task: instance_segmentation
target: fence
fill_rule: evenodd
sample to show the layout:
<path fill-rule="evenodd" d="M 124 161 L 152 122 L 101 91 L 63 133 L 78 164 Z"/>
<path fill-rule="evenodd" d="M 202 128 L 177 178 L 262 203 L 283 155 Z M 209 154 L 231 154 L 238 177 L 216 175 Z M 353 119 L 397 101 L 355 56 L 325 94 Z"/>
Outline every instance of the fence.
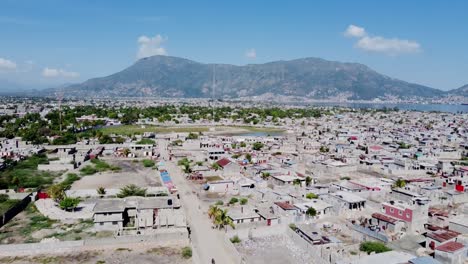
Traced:
<path fill-rule="evenodd" d="M 24 210 L 32 200 L 32 198 L 33 194 L 31 193 L 22 200 L 16 204 L 7 211 L 2 215 L 0 217 L 0 227 L 4 226 L 6 224 L 13 218 L 18 214 Z"/>

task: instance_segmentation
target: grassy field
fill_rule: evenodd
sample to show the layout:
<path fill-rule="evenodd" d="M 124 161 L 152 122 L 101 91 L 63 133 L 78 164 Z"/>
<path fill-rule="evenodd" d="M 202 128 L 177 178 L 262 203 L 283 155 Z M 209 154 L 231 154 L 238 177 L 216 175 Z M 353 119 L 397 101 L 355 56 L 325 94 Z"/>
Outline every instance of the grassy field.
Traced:
<path fill-rule="evenodd" d="M 184 127 L 170 127 L 150 126 L 146 126 L 143 128 L 139 125 L 123 125 L 121 126 L 113 126 L 101 128 L 100 131 L 105 135 L 113 134 L 124 135 L 143 134 L 144 132 L 167 133 L 173 132 L 180 133 L 188 133 L 209 132 L 209 126 L 203 127 L 190 126 Z M 270 132 L 272 133 L 277 132 L 282 132 L 285 130 L 274 128 L 268 128 L 245 126 L 218 126 L 217 129 L 231 133 L 233 129 L 239 130 L 238 133 L 251 132 Z"/>
<path fill-rule="evenodd" d="M 124 135 L 142 134 L 145 132 L 165 133 L 176 132 L 182 133 L 197 132 L 204 132 L 208 131 L 208 127 L 168 127 L 150 126 L 146 126 L 143 128 L 139 125 L 123 125 L 121 126 L 112 126 L 101 128 L 100 131 L 105 135 L 113 134 Z"/>

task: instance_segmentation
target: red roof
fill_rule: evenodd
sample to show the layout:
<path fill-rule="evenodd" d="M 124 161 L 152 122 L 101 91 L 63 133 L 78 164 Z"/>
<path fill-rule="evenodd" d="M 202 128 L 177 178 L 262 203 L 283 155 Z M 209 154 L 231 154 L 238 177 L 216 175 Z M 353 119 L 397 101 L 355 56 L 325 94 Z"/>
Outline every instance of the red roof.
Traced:
<path fill-rule="evenodd" d="M 464 246 L 464 245 L 458 242 L 451 241 L 446 243 L 445 243 L 435 248 L 437 250 L 447 252 L 454 252 L 459 250 L 465 247 Z"/>
<path fill-rule="evenodd" d="M 275 202 L 276 206 L 277 205 L 284 210 L 292 210 L 296 208 L 291 204 L 287 202 Z"/>
<path fill-rule="evenodd" d="M 370 149 L 376 151 L 381 150 L 384 148 L 380 146 L 371 146 Z"/>
<path fill-rule="evenodd" d="M 380 213 L 374 213 L 373 212 L 372 217 L 382 221 L 388 222 L 394 224 L 398 221 L 398 220 L 392 217 L 384 215 Z"/>
<path fill-rule="evenodd" d="M 447 230 L 441 229 L 433 232 L 427 233 L 427 237 L 431 238 L 439 242 L 444 242 L 451 239 L 456 238 L 460 233 L 450 230 Z"/>
<path fill-rule="evenodd" d="M 228 159 L 226 158 L 224 158 L 219 160 L 218 159 L 217 164 L 220 165 L 222 167 L 224 167 L 230 163 L 232 162 Z"/>

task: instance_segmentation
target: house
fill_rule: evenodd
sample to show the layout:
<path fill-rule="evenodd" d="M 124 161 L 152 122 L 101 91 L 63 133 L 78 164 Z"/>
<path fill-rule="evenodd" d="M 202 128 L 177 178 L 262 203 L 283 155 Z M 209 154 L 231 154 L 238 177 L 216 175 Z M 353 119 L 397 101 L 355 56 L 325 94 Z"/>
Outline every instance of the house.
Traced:
<path fill-rule="evenodd" d="M 250 223 L 262 221 L 263 219 L 258 213 L 254 211 L 254 209 L 249 207 L 243 206 L 239 207 L 235 207 L 229 208 L 228 212 L 228 216 L 235 224 Z"/>
<path fill-rule="evenodd" d="M 227 158 L 223 158 L 216 161 L 216 162 L 221 168 L 222 166 L 222 173 L 225 178 L 236 177 L 234 176 L 239 176 L 241 172 L 241 168 L 238 163 L 233 162 Z"/>
<path fill-rule="evenodd" d="M 313 207 L 316 211 L 316 217 L 320 218 L 321 217 L 328 214 L 332 211 L 333 206 L 320 199 L 313 199 L 309 201 L 301 203 L 295 203 L 294 206 L 299 209 L 297 210 L 303 214 L 305 214 L 309 208 Z"/>
<path fill-rule="evenodd" d="M 452 264 L 461 264 L 466 263 L 467 258 L 468 248 L 461 243 L 452 241 L 450 241 L 436 247 L 435 250 L 435 259 L 443 263 Z"/>
<path fill-rule="evenodd" d="M 366 199 L 363 198 L 352 193 L 344 191 L 339 191 L 335 193 L 332 193 L 326 196 L 324 194 L 323 199 L 327 202 L 328 202 L 333 205 L 334 205 L 335 210 L 339 212 L 343 210 L 360 210 L 364 208 L 365 208 Z"/>
<path fill-rule="evenodd" d="M 93 209 L 94 214 L 93 218 L 95 228 L 99 230 L 120 230 L 130 225 L 137 229 L 157 228 L 162 225 L 167 226 L 185 226 L 185 217 L 182 210 L 173 210 L 181 208 L 179 202 L 171 196 L 166 196 L 162 197 L 128 197 L 124 199 L 98 199 Z M 166 216 L 161 220 L 161 215 Z"/>
<path fill-rule="evenodd" d="M 428 200 L 420 200 L 419 198 L 414 200 L 412 204 L 402 201 L 391 201 L 382 203 L 382 213 L 390 217 L 406 222 L 408 229 L 407 231 L 416 232 L 424 232 L 425 229 L 424 226 L 428 221 L 428 208 L 429 210 Z"/>
<path fill-rule="evenodd" d="M 95 228 L 99 230 L 119 230 L 123 229 L 124 223 L 125 204 L 119 199 L 104 199 L 98 201 L 93 209 L 94 214 L 93 219 Z"/>
<path fill-rule="evenodd" d="M 463 234 L 468 234 L 468 216 L 464 214 L 458 216 L 449 218 L 449 229 Z"/>
<path fill-rule="evenodd" d="M 389 230 L 393 232 L 397 232 L 401 231 L 404 227 L 405 225 L 404 221 L 400 220 L 384 214 L 378 213 L 373 213 L 372 215 L 371 224 L 377 226 L 377 229 L 384 230 Z"/>
<path fill-rule="evenodd" d="M 456 239 L 460 234 L 460 233 L 450 230 L 440 229 L 435 231 L 429 232 L 425 235 L 426 237 L 426 249 L 431 249 L 433 250 L 440 245 L 441 245 L 447 242 L 453 241 L 457 240 Z"/>
<path fill-rule="evenodd" d="M 324 234 L 320 231 L 320 229 L 313 225 L 307 224 L 299 224 L 295 227 L 297 227 L 295 231 L 298 235 L 309 243 L 313 245 L 320 245 L 332 243 L 342 243 L 338 239 L 329 237 Z"/>

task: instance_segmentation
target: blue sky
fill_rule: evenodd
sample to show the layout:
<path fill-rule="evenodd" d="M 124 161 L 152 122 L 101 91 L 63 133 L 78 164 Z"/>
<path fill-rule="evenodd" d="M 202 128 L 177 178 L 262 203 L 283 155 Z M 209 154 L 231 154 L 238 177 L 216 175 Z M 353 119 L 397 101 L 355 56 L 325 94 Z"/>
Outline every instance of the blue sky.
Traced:
<path fill-rule="evenodd" d="M 164 54 L 192 59 L 197 61 L 236 64 L 261 63 L 281 59 L 285 60 L 306 57 L 319 57 L 331 60 L 363 63 L 379 72 L 389 76 L 445 90 L 456 88 L 468 83 L 468 1 L 385 1 L 320 1 L 235 1 L 144 1 L 94 1 L 88 0 L 70 1 L 48 0 L 0 0 L 0 79 L 27 84 L 33 88 L 81 81 L 114 73 L 132 64 L 140 57 L 156 54 Z"/>

